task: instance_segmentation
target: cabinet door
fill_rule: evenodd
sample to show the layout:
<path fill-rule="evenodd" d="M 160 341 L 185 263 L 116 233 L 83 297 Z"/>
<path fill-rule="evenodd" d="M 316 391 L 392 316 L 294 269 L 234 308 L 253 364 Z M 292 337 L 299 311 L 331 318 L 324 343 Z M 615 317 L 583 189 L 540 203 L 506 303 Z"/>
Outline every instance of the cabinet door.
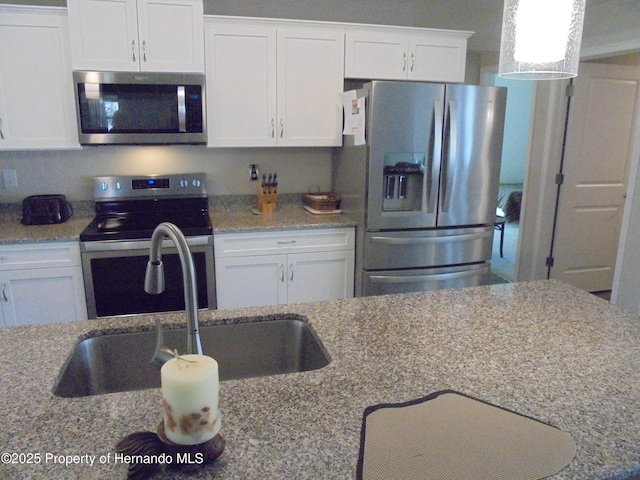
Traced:
<path fill-rule="evenodd" d="M 136 0 L 67 0 L 69 23 L 71 32 L 72 60 L 73 70 L 139 71 L 139 51 Z"/>
<path fill-rule="evenodd" d="M 466 39 L 444 36 L 430 35 L 422 36 L 409 36 L 409 42 L 408 79 L 413 80 L 448 82 L 464 82 L 466 62 Z"/>
<path fill-rule="evenodd" d="M 345 70 L 345 78 L 379 79 L 384 80 L 397 80 L 406 79 L 409 62 L 407 39 L 407 35 L 372 32 L 347 32 L 346 37 Z"/>
<path fill-rule="evenodd" d="M 10 326 L 62 322 L 85 319 L 87 318 L 82 277 L 82 271 L 80 267 L 41 269 L 8 271 L 0 273 L 0 300 L 6 326 Z"/>
<path fill-rule="evenodd" d="M 342 142 L 342 108 L 339 96 L 343 89 L 344 53 L 344 33 L 314 28 L 302 29 L 293 29 L 283 28 L 278 30 L 277 55 L 278 97 L 278 115 L 277 126 L 278 146 L 340 146 Z"/>
<path fill-rule="evenodd" d="M 212 24 L 206 26 L 206 78 L 208 146 L 276 146 L 276 29 L 262 27 Z"/>
<path fill-rule="evenodd" d="M 203 4 L 202 0 L 138 0 L 138 27 L 139 31 L 140 67 L 141 71 L 168 72 L 187 72 L 204 73 L 204 27 Z"/>
<path fill-rule="evenodd" d="M 337 251 L 293 254 L 288 255 L 288 267 L 286 272 L 288 279 L 288 303 L 329 300 L 353 297 L 354 279 L 354 250 L 348 251 Z"/>
<path fill-rule="evenodd" d="M 286 255 L 268 255 L 264 256 L 230 257 L 216 259 L 216 280 L 217 302 L 218 309 L 256 306 L 273 305 L 287 302 L 286 269 Z"/>
<path fill-rule="evenodd" d="M 40 149 L 79 148 L 74 105 L 66 17 L 61 13 L 38 9 L 39 13 L 12 13 L 8 7 L 0 11 L 0 149 Z"/>

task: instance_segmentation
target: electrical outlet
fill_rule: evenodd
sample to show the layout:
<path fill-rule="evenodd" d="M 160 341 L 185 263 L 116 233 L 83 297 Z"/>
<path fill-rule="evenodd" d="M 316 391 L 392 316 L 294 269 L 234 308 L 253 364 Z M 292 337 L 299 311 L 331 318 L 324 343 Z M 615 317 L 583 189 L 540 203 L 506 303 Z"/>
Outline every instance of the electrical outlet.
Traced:
<path fill-rule="evenodd" d="M 17 173 L 15 169 L 5 169 L 3 171 L 4 187 L 7 189 L 14 189 L 18 187 Z"/>
<path fill-rule="evenodd" d="M 250 164 L 250 180 L 253 181 L 257 181 L 259 176 L 259 174 L 258 169 L 256 164 Z"/>

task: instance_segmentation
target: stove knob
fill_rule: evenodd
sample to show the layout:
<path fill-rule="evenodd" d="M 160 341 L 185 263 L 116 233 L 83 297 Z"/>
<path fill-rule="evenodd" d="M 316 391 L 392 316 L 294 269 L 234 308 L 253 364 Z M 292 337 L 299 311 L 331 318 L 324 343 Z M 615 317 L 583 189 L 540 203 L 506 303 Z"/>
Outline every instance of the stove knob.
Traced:
<path fill-rule="evenodd" d="M 121 190 L 122 186 L 120 182 L 115 182 L 114 187 L 117 190 Z"/>
<path fill-rule="evenodd" d="M 192 183 L 194 187 L 198 187 L 198 189 L 201 185 L 201 181 L 197 179 L 194 179 L 192 182 Z"/>
<path fill-rule="evenodd" d="M 180 186 L 183 188 L 187 188 L 189 185 L 188 181 L 184 179 L 180 180 Z"/>
<path fill-rule="evenodd" d="M 108 190 L 108 183 L 106 182 L 101 182 L 99 186 L 100 190 L 104 191 Z"/>

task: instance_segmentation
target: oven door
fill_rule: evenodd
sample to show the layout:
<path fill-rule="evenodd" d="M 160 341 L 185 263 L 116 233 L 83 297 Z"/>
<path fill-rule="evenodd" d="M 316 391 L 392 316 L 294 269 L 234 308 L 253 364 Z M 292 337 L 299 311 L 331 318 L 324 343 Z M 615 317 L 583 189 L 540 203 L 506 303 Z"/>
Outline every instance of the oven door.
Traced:
<path fill-rule="evenodd" d="M 163 242 L 162 257 L 165 268 L 165 291 L 157 296 L 144 292 L 144 279 L 149 256 L 150 240 L 136 241 L 86 242 L 81 243 L 82 264 L 88 313 L 88 318 L 158 312 L 181 311 L 185 309 L 184 290 L 181 265 L 177 251 L 169 239 Z M 198 303 L 200 309 L 215 309 L 215 281 L 213 247 L 213 237 L 209 235 L 188 238 L 196 272 Z"/>

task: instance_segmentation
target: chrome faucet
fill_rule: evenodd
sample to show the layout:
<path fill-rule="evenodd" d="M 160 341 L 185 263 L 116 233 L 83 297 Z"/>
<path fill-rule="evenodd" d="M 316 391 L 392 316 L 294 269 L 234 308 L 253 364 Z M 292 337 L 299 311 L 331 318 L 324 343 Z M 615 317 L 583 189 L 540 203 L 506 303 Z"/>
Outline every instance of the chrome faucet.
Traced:
<path fill-rule="evenodd" d="M 187 321 L 187 354 L 203 354 L 199 332 L 198 305 L 195 269 L 192 256 L 186 239 L 178 227 L 171 223 L 165 222 L 158 225 L 152 234 L 149 258 L 145 278 L 145 292 L 152 294 L 158 294 L 164 292 L 164 266 L 162 260 L 162 241 L 168 236 L 176 246 L 181 263 L 184 288 L 185 306 Z M 164 346 L 161 322 L 156 318 L 156 325 L 158 334 L 155 352 L 151 361 L 159 365 L 163 364 L 174 356 L 173 352 Z"/>

